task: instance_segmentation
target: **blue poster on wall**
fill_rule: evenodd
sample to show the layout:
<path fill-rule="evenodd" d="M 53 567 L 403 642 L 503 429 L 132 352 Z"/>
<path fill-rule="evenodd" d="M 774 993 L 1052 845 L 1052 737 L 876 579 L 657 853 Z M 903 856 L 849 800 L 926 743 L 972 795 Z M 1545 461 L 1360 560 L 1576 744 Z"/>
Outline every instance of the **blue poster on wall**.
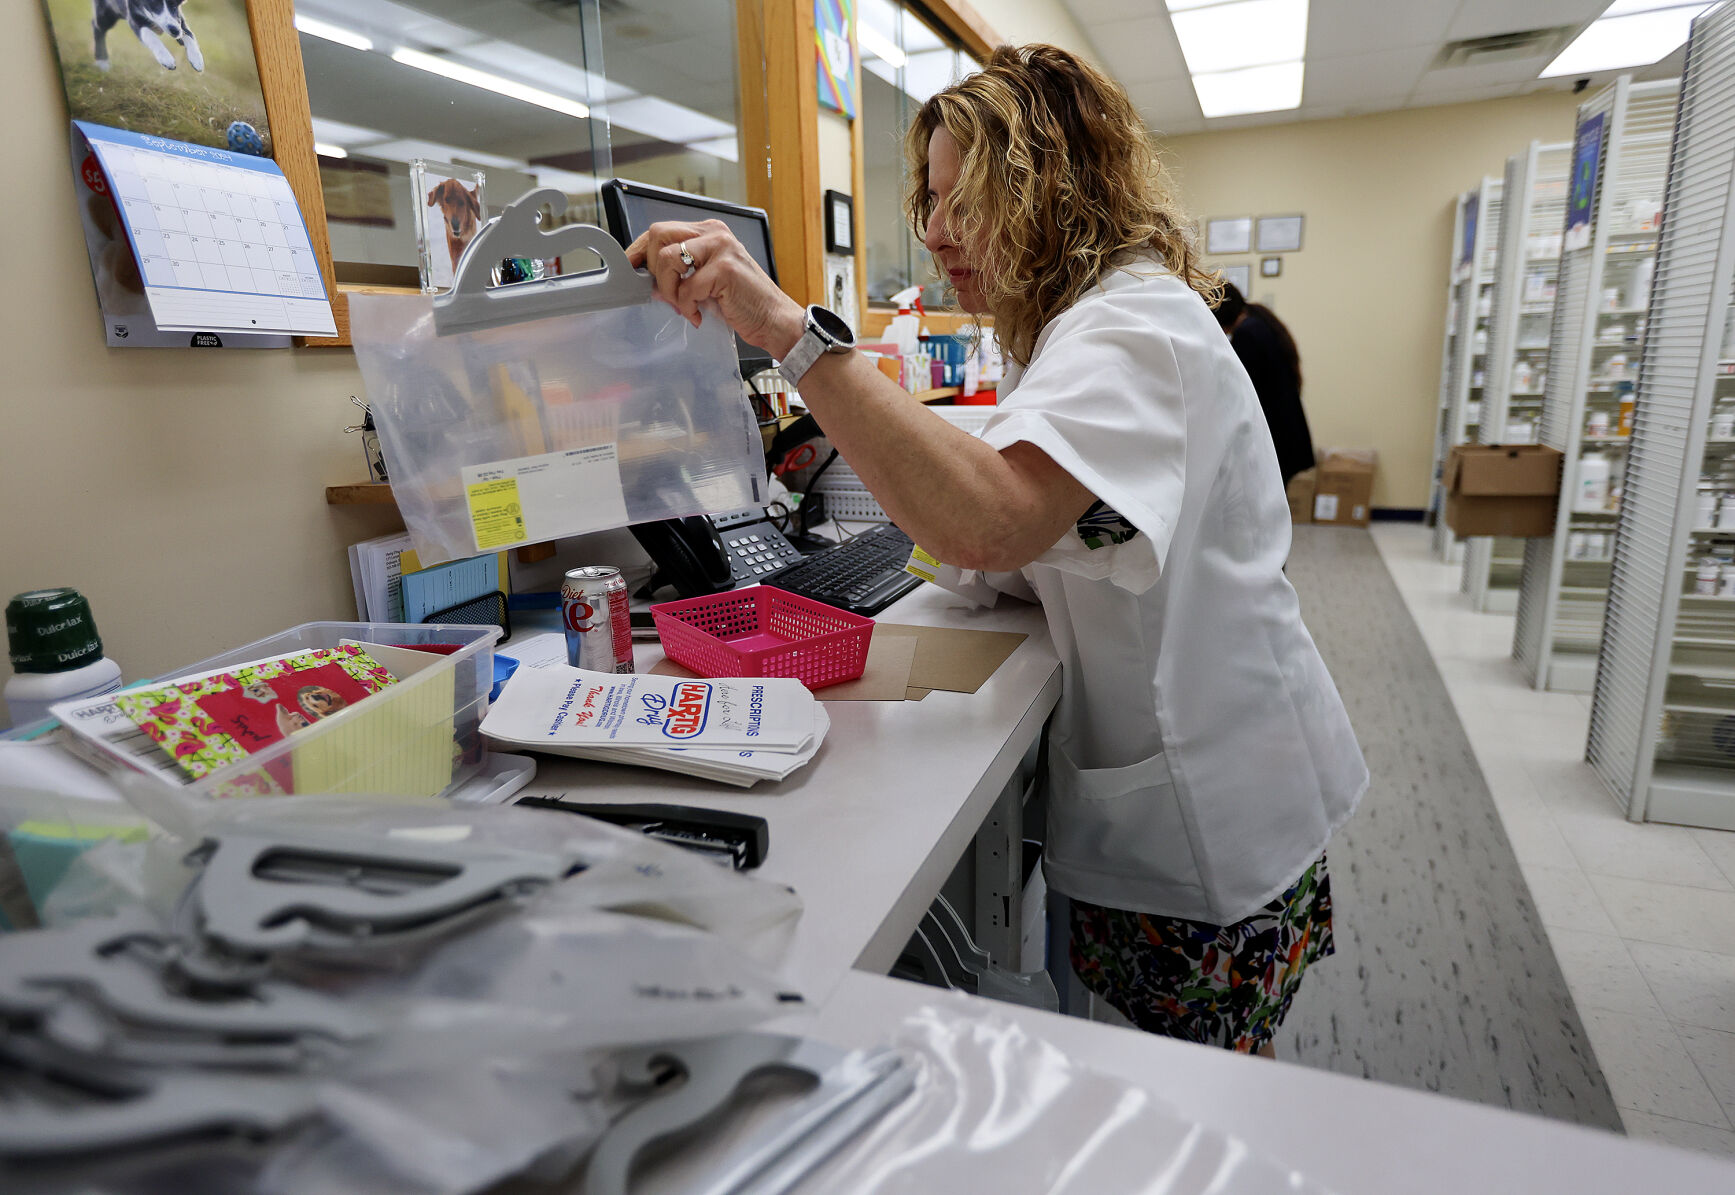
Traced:
<path fill-rule="evenodd" d="M 1475 249 L 1479 216 L 1480 192 L 1471 192 L 1466 197 L 1464 203 L 1461 244 L 1457 266 L 1457 275 L 1460 279 L 1468 277 L 1471 271 Z"/>
<path fill-rule="evenodd" d="M 854 0 L 814 0 L 814 10 L 817 51 L 818 98 L 821 105 L 852 119 L 856 116 L 855 60 L 853 46 Z"/>
<path fill-rule="evenodd" d="M 1567 251 L 1586 248 L 1590 244 L 1592 207 L 1601 152 L 1605 114 L 1600 113 L 1580 123 L 1575 131 L 1563 249 Z"/>

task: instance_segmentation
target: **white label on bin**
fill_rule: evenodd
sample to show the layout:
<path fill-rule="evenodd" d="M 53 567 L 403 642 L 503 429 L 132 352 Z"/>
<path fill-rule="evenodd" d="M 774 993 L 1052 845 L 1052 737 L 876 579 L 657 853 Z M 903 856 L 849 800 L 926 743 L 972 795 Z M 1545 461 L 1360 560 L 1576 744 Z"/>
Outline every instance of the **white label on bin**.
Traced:
<path fill-rule="evenodd" d="M 1335 494 L 1320 494 L 1315 496 L 1314 513 L 1314 521 L 1325 522 L 1334 521 L 1338 515 L 1338 504 L 1339 496 Z"/>
<path fill-rule="evenodd" d="M 477 552 L 484 552 L 622 526 L 629 522 L 621 482 L 617 445 L 609 443 L 463 468 L 461 472 Z"/>

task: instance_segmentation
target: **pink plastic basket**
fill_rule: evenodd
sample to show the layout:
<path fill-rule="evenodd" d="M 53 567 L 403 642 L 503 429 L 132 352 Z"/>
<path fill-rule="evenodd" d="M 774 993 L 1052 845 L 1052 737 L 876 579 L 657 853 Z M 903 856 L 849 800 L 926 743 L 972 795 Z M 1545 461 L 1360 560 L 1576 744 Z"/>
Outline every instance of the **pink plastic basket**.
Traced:
<path fill-rule="evenodd" d="M 651 609 L 664 651 L 671 660 L 706 677 L 795 677 L 812 690 L 858 678 L 864 672 L 874 621 L 770 586 L 759 586 L 655 605 Z"/>

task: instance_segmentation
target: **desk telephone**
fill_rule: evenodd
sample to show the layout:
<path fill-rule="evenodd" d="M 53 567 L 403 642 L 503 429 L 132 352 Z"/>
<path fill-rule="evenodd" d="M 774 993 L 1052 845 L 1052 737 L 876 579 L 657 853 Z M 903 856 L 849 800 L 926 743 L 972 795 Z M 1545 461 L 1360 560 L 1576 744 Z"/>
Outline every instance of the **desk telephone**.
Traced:
<path fill-rule="evenodd" d="M 905 569 L 914 544 L 893 524 L 883 524 L 824 550 L 803 556 L 758 509 L 749 509 L 709 519 L 696 517 L 631 528 L 657 566 L 649 590 L 673 584 L 683 596 L 696 596 L 762 582 L 870 618 L 921 583 Z"/>
<path fill-rule="evenodd" d="M 652 590 L 671 584 L 682 597 L 706 595 L 765 580 L 769 575 L 803 558 L 762 508 L 754 507 L 710 517 L 696 516 L 634 526 L 629 529 L 657 566 L 650 585 Z"/>

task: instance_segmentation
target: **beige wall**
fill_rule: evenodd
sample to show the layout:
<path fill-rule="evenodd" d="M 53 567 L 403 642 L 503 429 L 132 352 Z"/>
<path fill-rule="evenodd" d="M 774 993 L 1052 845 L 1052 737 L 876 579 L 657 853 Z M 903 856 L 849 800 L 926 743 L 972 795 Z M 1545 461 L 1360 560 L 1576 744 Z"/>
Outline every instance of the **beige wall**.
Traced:
<path fill-rule="evenodd" d="M 1384 507 L 1423 507 L 1427 502 L 1455 196 L 1487 175 L 1502 176 L 1505 159 L 1532 140 L 1570 141 L 1576 99 L 1563 91 L 1525 97 L 1325 121 L 1286 124 L 1173 138 L 1165 144 L 1189 214 L 1198 217 L 1301 213 L 1306 216 L 1303 251 L 1285 255 L 1281 277 L 1261 280 L 1256 256 L 1221 259 L 1223 264 L 1251 262 L 1255 298 L 1268 298 L 1298 342 L 1305 376 L 1304 400 L 1316 445 L 1374 447 L 1381 455 L 1373 502 Z"/>
<path fill-rule="evenodd" d="M 341 432 L 357 413 L 347 400 L 363 388 L 351 354 L 345 350 L 216 351 L 106 349 L 74 200 L 66 113 L 41 6 L 27 5 L 9 70 L 0 75 L 0 104 L 13 113 L 8 137 L 14 222 L 4 239 L 0 327 L 6 365 L 0 422 L 0 600 L 27 588 L 71 584 L 89 596 L 107 648 L 129 678 L 157 673 L 305 620 L 354 617 L 345 545 L 396 526 L 396 514 L 328 508 L 323 486 L 366 477 L 358 438 Z"/>

